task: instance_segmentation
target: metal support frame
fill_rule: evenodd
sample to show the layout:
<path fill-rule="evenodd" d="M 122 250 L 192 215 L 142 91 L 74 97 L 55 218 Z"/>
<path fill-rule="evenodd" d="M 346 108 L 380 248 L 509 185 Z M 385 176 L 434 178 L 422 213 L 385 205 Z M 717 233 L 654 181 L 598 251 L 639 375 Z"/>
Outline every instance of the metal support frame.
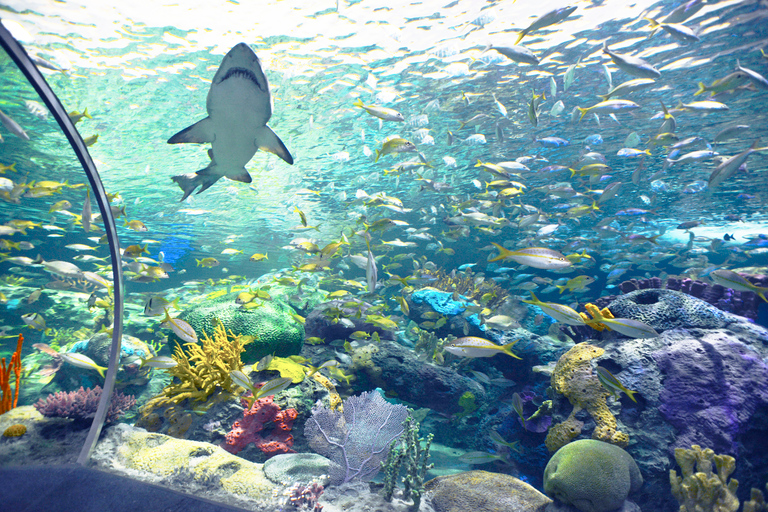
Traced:
<path fill-rule="evenodd" d="M 96 167 L 83 140 L 60 101 L 24 49 L 3 25 L 0 18 L 0 44 L 16 64 L 51 112 L 69 141 L 86 174 L 101 212 L 110 252 L 113 276 L 114 320 L 111 346 L 108 369 L 97 410 L 84 445 L 77 459 L 78 464 L 85 465 L 100 434 L 110 402 L 115 382 L 121 347 L 124 297 L 120 248 L 114 218 L 111 211 L 110 204 Z"/>

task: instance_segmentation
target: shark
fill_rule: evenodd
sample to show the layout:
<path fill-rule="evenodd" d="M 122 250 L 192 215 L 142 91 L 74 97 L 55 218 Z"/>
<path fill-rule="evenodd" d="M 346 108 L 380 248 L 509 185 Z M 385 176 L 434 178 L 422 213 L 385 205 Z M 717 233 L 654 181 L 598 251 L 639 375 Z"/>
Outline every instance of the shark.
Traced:
<path fill-rule="evenodd" d="M 186 143 L 210 143 L 211 147 L 208 152 L 210 164 L 197 172 L 173 176 L 172 180 L 179 185 L 183 192 L 182 202 L 199 186 L 198 194 L 206 190 L 222 177 L 250 184 L 252 179 L 245 167 L 259 149 L 276 155 L 289 164 L 293 165 L 293 157 L 281 140 L 267 124 L 271 116 L 273 106 L 269 85 L 256 53 L 245 43 L 239 43 L 226 54 L 213 78 L 206 100 L 207 117 L 173 135 L 167 142 L 171 144 Z"/>

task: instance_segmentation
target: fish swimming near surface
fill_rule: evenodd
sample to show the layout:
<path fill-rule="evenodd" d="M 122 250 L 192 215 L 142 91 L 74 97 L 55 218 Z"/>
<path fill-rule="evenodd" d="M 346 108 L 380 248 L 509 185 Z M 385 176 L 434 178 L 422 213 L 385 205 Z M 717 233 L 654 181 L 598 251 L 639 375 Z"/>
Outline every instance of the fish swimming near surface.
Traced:
<path fill-rule="evenodd" d="M 187 143 L 212 143 L 208 154 L 212 161 L 207 167 L 195 173 L 177 175 L 172 178 L 183 190 L 182 202 L 200 185 L 198 194 L 206 190 L 223 176 L 236 181 L 251 183 L 252 179 L 245 167 L 258 149 L 274 153 L 288 163 L 293 165 L 293 157 L 280 139 L 267 125 L 272 113 L 272 102 L 269 86 L 257 56 L 247 44 L 241 43 L 231 49 L 224 58 L 212 81 L 206 104 L 208 116 L 174 135 L 168 140 L 168 144 Z"/>

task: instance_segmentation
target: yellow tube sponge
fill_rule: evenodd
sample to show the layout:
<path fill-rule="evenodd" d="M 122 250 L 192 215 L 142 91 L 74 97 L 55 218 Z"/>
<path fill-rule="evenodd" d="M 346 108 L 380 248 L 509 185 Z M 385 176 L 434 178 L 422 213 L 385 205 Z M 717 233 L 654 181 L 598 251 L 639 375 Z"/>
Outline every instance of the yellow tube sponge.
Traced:
<path fill-rule="evenodd" d="M 581 343 L 574 346 L 559 359 L 552 374 L 551 387 L 557 392 L 567 397 L 574 408 L 566 421 L 549 429 L 545 443 L 550 452 L 554 452 L 580 434 L 583 424 L 574 417 L 582 410 L 586 410 L 595 421 L 596 425 L 591 438 L 623 447 L 627 447 L 629 440 L 628 434 L 616 430 L 618 426 L 615 418 L 608 408 L 606 401 L 609 393 L 599 381 L 593 371 L 591 360 L 604 354 L 604 349 L 585 343 Z"/>

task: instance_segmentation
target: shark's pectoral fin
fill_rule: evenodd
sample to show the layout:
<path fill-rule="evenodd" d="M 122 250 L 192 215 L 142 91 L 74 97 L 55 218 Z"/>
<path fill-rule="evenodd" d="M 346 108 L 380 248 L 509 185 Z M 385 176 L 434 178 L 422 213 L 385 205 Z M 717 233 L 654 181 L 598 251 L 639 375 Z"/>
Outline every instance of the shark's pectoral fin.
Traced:
<path fill-rule="evenodd" d="M 212 120 L 208 116 L 200 121 L 188 127 L 172 136 L 167 142 L 170 144 L 185 143 L 211 143 L 215 139 Z"/>
<path fill-rule="evenodd" d="M 261 150 L 273 153 L 278 156 L 286 162 L 292 165 L 293 163 L 293 158 L 287 148 L 276 134 L 266 125 L 263 127 L 258 129 L 255 139 L 255 145 Z"/>
<path fill-rule="evenodd" d="M 198 186 L 202 186 L 198 192 L 198 194 L 206 190 L 222 177 L 219 173 L 213 172 L 210 166 L 195 173 L 191 173 L 174 176 L 171 179 L 178 184 L 183 191 L 184 194 L 180 201 L 184 201 Z"/>
<path fill-rule="evenodd" d="M 251 183 L 252 181 L 251 177 L 245 168 L 242 168 L 238 174 L 234 175 L 227 175 L 228 178 L 232 180 L 241 182 L 246 183 Z"/>

